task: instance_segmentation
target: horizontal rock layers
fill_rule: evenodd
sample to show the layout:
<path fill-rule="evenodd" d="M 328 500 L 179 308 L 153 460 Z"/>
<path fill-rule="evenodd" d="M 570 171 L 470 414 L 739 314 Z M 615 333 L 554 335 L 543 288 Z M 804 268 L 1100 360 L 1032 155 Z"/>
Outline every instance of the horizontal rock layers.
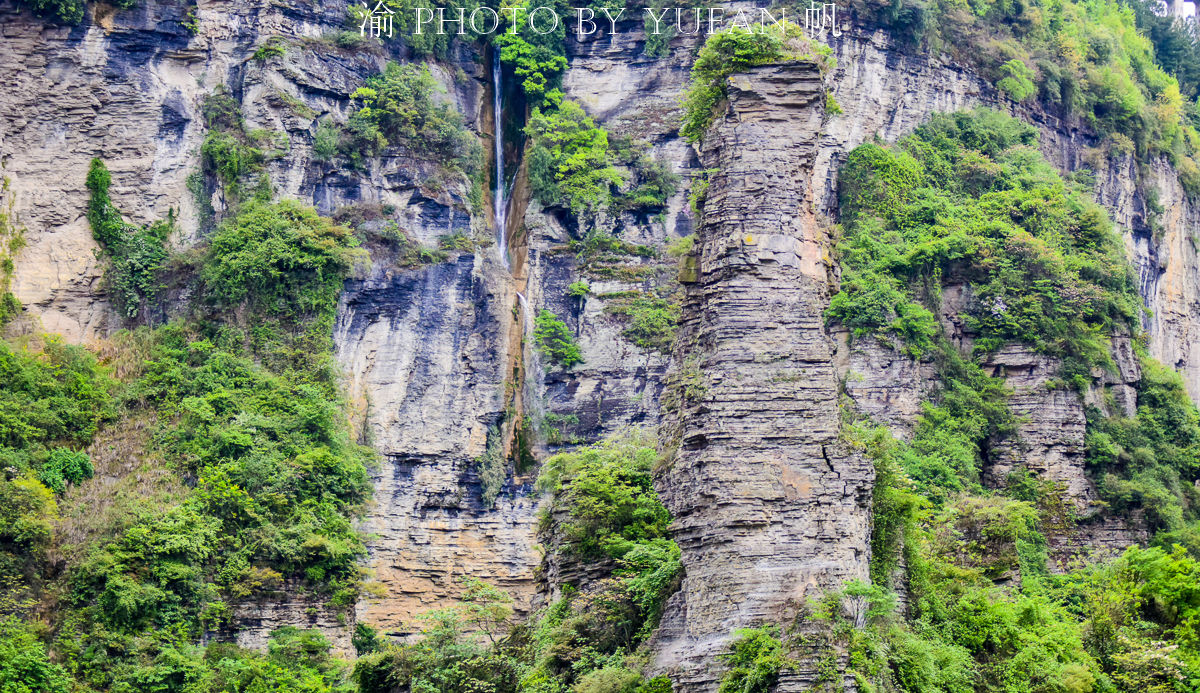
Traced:
<path fill-rule="evenodd" d="M 730 79 L 728 111 L 709 132 L 703 150 L 706 166 L 713 170 L 697 242 L 699 261 L 697 281 L 689 287 L 669 390 L 666 435 L 675 457 L 659 476 L 660 493 L 675 516 L 674 537 L 681 547 L 685 574 L 680 591 L 672 598 L 657 638 L 656 668 L 672 673 L 678 691 L 715 691 L 720 677 L 718 659 L 737 628 L 781 622 L 807 600 L 851 578 L 867 578 L 870 497 L 874 469 L 869 461 L 848 452 L 839 442 L 838 386 L 822 315 L 828 299 L 827 238 L 810 211 L 809 180 L 822 118 L 824 93 L 819 72 L 811 62 L 759 67 Z M 782 681 L 778 690 L 804 690 L 816 673 L 803 666 Z"/>

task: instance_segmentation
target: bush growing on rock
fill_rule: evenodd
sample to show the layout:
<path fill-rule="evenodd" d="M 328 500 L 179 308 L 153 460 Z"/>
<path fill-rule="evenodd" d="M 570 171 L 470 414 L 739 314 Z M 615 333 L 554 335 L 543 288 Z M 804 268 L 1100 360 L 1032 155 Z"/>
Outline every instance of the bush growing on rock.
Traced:
<path fill-rule="evenodd" d="M 828 46 L 806 39 L 801 28 L 789 22 L 762 27 L 758 26 L 748 30 L 735 26 L 709 36 L 701 50 L 691 70 L 691 80 L 683 103 L 685 112 L 680 134 L 690 142 L 700 141 L 716 116 L 716 108 L 727 96 L 727 80 L 729 76 L 755 66 L 788 60 L 815 60 L 823 70 L 832 68 L 831 50 Z"/>
<path fill-rule="evenodd" d="M 551 311 L 542 309 L 535 318 L 534 338 L 541 353 L 553 363 L 566 369 L 583 362 L 581 351 L 571 331 L 561 319 Z"/>
<path fill-rule="evenodd" d="M 376 155 L 387 145 L 401 145 L 415 153 L 431 155 L 446 166 L 453 167 L 470 175 L 480 168 L 482 150 L 476 138 L 463 124 L 461 115 L 450 105 L 434 98 L 440 87 L 426 66 L 389 62 L 382 73 L 371 77 L 353 94 L 353 98 L 361 103 L 361 108 L 352 115 L 347 125 L 351 148 L 367 155 Z"/>

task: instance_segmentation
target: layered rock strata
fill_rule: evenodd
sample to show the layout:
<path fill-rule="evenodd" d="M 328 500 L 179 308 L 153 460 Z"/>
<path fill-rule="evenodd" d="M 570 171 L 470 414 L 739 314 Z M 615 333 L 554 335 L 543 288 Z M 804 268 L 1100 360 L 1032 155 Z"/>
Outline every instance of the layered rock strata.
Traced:
<path fill-rule="evenodd" d="M 368 566 L 380 591 L 359 601 L 356 617 L 394 636 L 406 636 L 421 630 L 414 617 L 432 608 L 449 604 L 462 589 L 462 578 L 481 578 L 513 594 L 518 612 L 528 611 L 534 591 L 536 497 L 529 478 L 511 474 L 491 508 L 483 503 L 480 477 L 481 459 L 503 420 L 513 384 L 507 354 L 513 347 L 516 298 L 505 268 L 482 254 L 460 254 L 456 260 L 415 271 L 394 271 L 378 266 L 367 281 L 350 283 L 342 299 L 335 335 L 339 361 L 347 366 L 351 399 L 365 409 L 365 437 L 383 457 L 373 475 L 375 500 L 361 526 L 368 535 Z"/>
<path fill-rule="evenodd" d="M 671 672 L 677 691 L 715 691 L 721 674 L 716 655 L 725 650 L 736 628 L 780 622 L 808 600 L 853 578 L 867 578 L 872 464 L 847 451 L 839 441 L 838 385 L 822 315 L 828 299 L 827 236 L 810 211 L 810 177 L 823 115 L 824 92 L 817 66 L 805 62 L 761 67 L 730 78 L 728 110 L 710 130 L 702 150 L 705 166 L 718 171 L 711 179 L 698 236 L 698 277 L 688 289 L 668 400 L 668 440 L 674 457 L 657 479 L 661 495 L 675 517 L 672 534 L 681 547 L 685 574 L 679 592 L 671 598 L 656 644 L 656 669 Z M 779 691 L 806 690 L 816 673 L 804 665 L 783 678 Z"/>

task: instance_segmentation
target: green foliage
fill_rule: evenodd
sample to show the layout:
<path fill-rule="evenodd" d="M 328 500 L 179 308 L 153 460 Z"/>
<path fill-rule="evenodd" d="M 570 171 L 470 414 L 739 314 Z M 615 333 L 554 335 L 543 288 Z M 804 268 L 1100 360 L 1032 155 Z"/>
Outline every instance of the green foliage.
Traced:
<path fill-rule="evenodd" d="M 346 665 L 330 656 L 330 642 L 318 631 L 284 627 L 271 633 L 265 653 L 242 649 L 230 643 L 216 642 L 204 648 L 191 645 L 176 638 L 165 636 L 152 643 L 145 643 L 136 663 L 121 669 L 111 683 L 110 691 L 184 691 L 188 693 L 223 693 L 229 691 L 269 691 L 283 693 L 357 693 L 348 681 Z"/>
<path fill-rule="evenodd" d="M 831 91 L 827 91 L 825 95 L 825 110 L 828 115 L 839 115 L 843 113 L 843 110 Z"/>
<path fill-rule="evenodd" d="M 567 292 L 568 296 L 581 299 L 585 298 L 590 292 L 590 286 L 586 280 L 580 280 L 570 283 Z"/>
<path fill-rule="evenodd" d="M 201 147 L 201 168 L 205 175 L 221 184 L 229 201 L 235 206 L 245 197 L 247 192 L 253 192 L 254 199 L 265 200 L 270 198 L 270 183 L 264 171 L 265 153 L 258 145 L 258 141 L 246 131 L 239 106 L 225 86 L 221 85 L 205 99 L 202 109 L 208 133 Z"/>
<path fill-rule="evenodd" d="M 28 626 L 16 617 L 9 615 L 0 616 L 0 691 L 7 693 L 68 693 L 73 690 L 70 679 L 62 667 L 50 661 L 44 645 L 37 639 Z"/>
<path fill-rule="evenodd" d="M 354 632 L 352 636 L 352 644 L 357 655 L 361 656 L 369 653 L 378 651 L 384 647 L 386 640 L 380 637 L 377 629 L 363 622 L 357 622 L 355 626 Z"/>
<path fill-rule="evenodd" d="M 76 484 L 92 477 L 95 471 L 87 454 L 65 448 L 54 448 L 39 472 L 39 479 L 44 485 L 55 493 L 60 495 L 65 492 L 67 483 Z"/>
<path fill-rule="evenodd" d="M 257 48 L 251 59 L 258 61 L 264 61 L 272 58 L 285 56 L 287 47 L 281 38 L 277 37 L 273 37 Z"/>
<path fill-rule="evenodd" d="M 669 163 L 661 159 L 650 156 L 648 143 L 625 136 L 615 138 L 611 144 L 611 155 L 614 160 L 628 167 L 632 174 L 632 178 L 629 189 L 620 194 L 619 207 L 630 211 L 645 212 L 662 209 L 678 189 L 679 176 L 673 172 Z"/>
<path fill-rule="evenodd" d="M 82 547 L 84 558 L 64 576 L 56 646 L 73 677 L 98 689 L 145 690 L 226 690 L 347 691 L 344 670 L 328 657 L 328 643 L 317 634 L 285 630 L 276 634 L 267 657 L 212 646 L 205 651 L 192 645 L 204 632 L 227 627 L 235 604 L 285 588 L 326 598 L 332 607 L 344 610 L 356 600 L 364 547 L 351 522 L 370 493 L 366 465 L 372 453 L 351 441 L 332 362 L 331 328 L 338 292 L 358 252 L 350 232 L 291 202 L 246 204 L 215 233 L 199 264 L 199 299 L 218 309 L 207 322 L 176 322 L 119 335 L 111 347 L 130 381 L 123 387 L 122 404 L 131 416 L 145 416 L 156 422 L 151 440 L 136 454 L 163 460 L 191 483 L 168 505 L 136 504 L 105 542 Z M 96 427 L 80 424 L 75 435 L 60 434 L 52 416 L 38 416 L 31 421 L 47 421 L 45 432 L 13 424 L 15 442 L 27 451 L 34 443 L 59 445 L 38 466 L 47 483 L 76 482 L 90 474 L 87 457 L 60 446 L 85 443 Z M 38 548 L 50 534 L 36 514 L 54 515 L 52 496 L 28 476 L 0 488 L 17 509 L 18 535 L 0 538 L 6 546 Z M 47 392 L 57 377 L 85 395 L 97 379 L 61 368 L 37 380 L 37 369 L 4 352 L 17 396 L 30 389 L 58 411 L 71 412 L 70 398 Z M 90 417 L 105 417 L 103 401 L 83 410 Z M 93 359 L 69 365 L 95 368 Z"/>
<path fill-rule="evenodd" d="M 608 666 L 591 672 L 581 677 L 572 689 L 572 693 L 636 693 L 643 680 L 641 674 L 636 671 L 620 666 Z"/>
<path fill-rule="evenodd" d="M 1036 95 L 1038 90 L 1033 81 L 1034 72 L 1020 60 L 1014 59 L 1003 64 L 1000 68 L 1000 72 L 1003 76 L 995 85 L 1010 98 L 1016 101 L 1024 101 Z"/>
<path fill-rule="evenodd" d="M 332 161 L 337 155 L 341 145 L 342 129 L 332 122 L 326 120 L 319 123 L 314 135 L 313 150 L 314 157 L 319 161 L 326 162 Z"/>
<path fill-rule="evenodd" d="M 529 624 L 511 625 L 512 601 L 508 595 L 478 580 L 468 580 L 457 604 L 417 616 L 422 628 L 420 640 L 402 645 L 386 644 L 357 658 L 353 678 L 360 693 L 390 693 L 399 690 L 427 693 L 618 693 L 670 693 L 671 683 L 665 676 L 644 681 L 625 648 L 614 649 L 595 640 L 604 635 L 603 614 L 610 612 L 617 595 L 606 592 L 593 600 L 576 594 L 569 585 L 563 586 L 564 597 L 535 616 Z M 582 601 L 590 611 L 576 610 Z"/>
<path fill-rule="evenodd" d="M 367 156 L 377 155 L 387 146 L 400 145 L 418 155 L 426 155 L 449 167 L 470 174 L 481 167 L 482 150 L 476 138 L 463 124 L 461 115 L 449 104 L 435 98 L 439 88 L 427 66 L 389 62 L 382 73 L 371 77 L 352 95 L 362 106 L 351 117 L 346 126 L 348 140 L 344 146 L 349 152 Z"/>
<path fill-rule="evenodd" d="M 537 486 L 552 493 L 552 507 L 547 517 L 566 515 L 552 529 L 560 551 L 579 560 L 609 559 L 616 562 L 614 574 L 620 580 L 611 589 L 632 607 L 632 613 L 612 617 L 630 620 L 618 641 L 629 646 L 645 638 L 656 625 L 667 597 L 675 590 L 681 569 L 679 548 L 668 537 L 670 514 L 654 492 L 651 471 L 656 455 L 653 441 L 636 432 L 626 436 L 553 456 L 545 462 Z"/>
<path fill-rule="evenodd" d="M 561 319 L 551 311 L 541 309 L 535 319 L 534 339 L 541 354 L 564 369 L 569 369 L 573 366 L 583 362 L 581 351 L 571 331 Z"/>
<path fill-rule="evenodd" d="M 361 693 L 386 693 L 400 689 L 423 693 L 470 693 L 477 691 L 516 692 L 522 666 L 512 650 L 498 640 L 512 615 L 511 596 L 477 580 L 466 580 L 460 601 L 454 606 L 429 612 L 418 617 L 423 622 L 422 639 L 415 643 L 401 646 L 388 645 L 377 651 L 360 657 L 354 667 L 354 679 Z"/>
<path fill-rule="evenodd" d="M 16 349 L 8 343 L 0 342 L 0 449 L 11 455 L 16 450 L 37 451 L 55 445 L 86 446 L 100 425 L 115 416 L 112 394 L 115 385 L 93 356 L 83 348 L 66 344 L 56 337 L 46 337 L 41 345 L 40 353 L 31 353 Z"/>
<path fill-rule="evenodd" d="M 623 337 L 643 349 L 654 350 L 664 354 L 670 354 L 674 341 L 681 310 L 678 304 L 669 300 L 642 292 L 636 292 L 632 295 L 624 295 L 607 302 L 604 311 L 624 317 L 629 323 L 622 333 Z"/>
<path fill-rule="evenodd" d="M 841 180 L 843 285 L 828 314 L 860 334 L 898 334 L 910 355 L 935 361 L 941 386 L 924 405 L 910 440 L 897 441 L 884 429 L 850 421 L 842 430 L 847 441 L 874 460 L 871 586 L 850 585 L 823 602 L 837 645 L 848 652 L 851 674 L 881 690 L 964 691 L 1034 691 L 1193 690 L 1199 665 L 1192 634 L 1180 630 L 1179 614 L 1191 598 L 1188 585 L 1196 563 L 1182 550 L 1132 549 L 1119 559 L 1054 576 L 1047 571 L 1048 534 L 1069 531 L 1074 511 L 1057 487 L 1021 471 L 1010 476 L 1002 495 L 983 490 L 978 479 L 990 445 L 1013 434 L 1014 424 L 1003 382 L 948 345 L 934 316 L 944 284 L 968 285 L 971 299 L 962 317 L 980 352 L 1017 340 L 1064 359 L 1062 378 L 1081 390 L 1093 386 L 1092 368 L 1109 365 L 1108 336 L 1137 332 L 1138 302 L 1120 241 L 1099 209 L 1075 185 L 1062 181 L 1034 151 L 1034 130 L 999 113 L 980 112 L 937 117 L 893 148 L 869 143 L 851 153 Z M 1155 541 L 1193 544 L 1196 464 L 1200 417 L 1177 376 L 1145 358 L 1136 416 L 1130 420 L 1088 410 L 1088 467 L 1109 504 L 1118 511 L 1142 510 L 1161 533 Z M 904 585 L 909 605 L 903 618 L 887 605 L 890 590 Z M 1153 583 L 1154 596 L 1142 595 L 1133 584 Z M 861 619 L 869 625 L 864 631 L 844 626 Z"/>
<path fill-rule="evenodd" d="M 9 478 L 10 473 L 7 469 L 5 474 L 0 477 L 0 579 L 7 583 L 24 578 L 28 582 L 44 557 L 52 537 L 53 523 L 58 517 L 57 505 L 51 491 L 30 475 L 25 475 Z"/>
<path fill-rule="evenodd" d="M 348 441 L 345 422 L 326 385 L 275 375 L 239 353 L 243 348 L 227 335 L 217 334 L 217 343 L 195 338 L 180 326 L 170 325 L 142 337 L 150 342 L 142 376 L 129 388 L 129 402 L 154 410 L 165 424 L 155 444 L 162 454 L 197 479 L 195 487 L 176 508 L 140 518 L 116 541 L 94 552 L 72 577 L 72 599 L 91 627 L 132 634 L 151 627 L 175 626 L 194 636 L 209 617 L 222 621 L 225 606 L 258 592 L 264 579 L 278 583 L 281 573 L 305 578 L 314 591 L 326 593 L 336 605 L 352 603 L 358 578 L 357 559 L 364 549 L 348 518 L 369 495 L 364 463 L 369 453 Z"/>
<path fill-rule="evenodd" d="M 544 463 L 537 485 L 554 493 L 555 506 L 567 509 L 570 518 L 558 528 L 566 550 L 582 557 L 599 557 L 622 558 L 636 543 L 666 537 L 670 516 L 654 492 L 650 471 L 656 453 L 646 439 L 637 436 L 608 442 L 553 456 Z"/>
<path fill-rule="evenodd" d="M 1155 62 L 1166 72 L 1178 80 L 1182 95 L 1185 99 L 1194 100 L 1200 93 L 1200 44 L 1195 33 L 1189 29 L 1186 22 L 1177 22 L 1171 14 L 1158 14 L 1158 5 L 1148 0 L 1134 0 L 1126 4 L 1133 9 L 1135 21 L 1140 33 L 1150 40 L 1154 47 Z M 1195 113 L 1189 113 L 1187 116 L 1195 127 Z"/>
<path fill-rule="evenodd" d="M 736 633 L 737 639 L 732 642 L 728 651 L 718 656 L 730 667 L 721 680 L 719 693 L 770 693 L 782 670 L 789 667 L 776 627 L 739 629 Z"/>
<path fill-rule="evenodd" d="M 492 35 L 492 43 L 500 48 L 500 61 L 512 68 L 514 75 L 520 80 L 522 91 L 530 104 L 536 106 L 544 100 L 555 105 L 561 98 L 561 78 L 567 67 L 565 43 L 565 22 L 559 21 L 554 30 L 541 33 L 549 15 L 547 10 L 555 12 L 562 19 L 573 13 L 565 0 L 518 0 L 504 6 L 515 9 L 501 12 L 504 21 L 503 30 Z M 538 31 L 530 26 L 528 19 L 535 12 L 539 18 Z M 511 23 L 515 16 L 515 27 Z"/>
<path fill-rule="evenodd" d="M 1136 415 L 1130 419 L 1120 416 L 1105 417 L 1095 407 L 1088 411 L 1087 460 L 1091 472 L 1098 477 L 1101 496 L 1119 513 L 1143 508 L 1153 529 L 1164 530 L 1170 540 L 1183 542 L 1195 551 L 1200 548 L 1187 525 L 1199 519 L 1196 508 L 1200 506 L 1200 495 L 1192 481 L 1200 475 L 1200 414 L 1187 395 L 1179 375 L 1149 358 L 1141 358 L 1142 378 L 1138 385 Z"/>
<path fill-rule="evenodd" d="M 224 307 L 234 307 L 244 303 L 270 316 L 298 316 L 304 314 L 329 314 L 335 307 L 343 280 L 364 255 L 351 231 L 316 214 L 311 208 L 286 200 L 272 204 L 254 202 L 248 205 L 234 218 L 222 224 L 212 236 L 200 275 L 205 297 L 214 304 Z"/>
<path fill-rule="evenodd" d="M 0 340 L 0 586 L 8 589 L 7 581 L 21 577 L 30 578 L 49 545 L 53 522 L 57 516 L 57 506 L 49 487 L 61 494 L 68 480 L 75 484 L 92 475 L 90 462 L 85 454 L 72 450 L 89 444 L 99 427 L 116 416 L 113 398 L 114 382 L 85 349 L 64 344 L 56 338 L 45 338 L 38 352 L 24 351 Z"/>
<path fill-rule="evenodd" d="M 716 116 L 716 108 L 726 99 L 727 77 L 755 66 L 786 60 L 815 60 L 824 70 L 832 66 L 829 47 L 806 39 L 801 28 L 789 22 L 755 27 L 748 31 L 737 26 L 709 35 L 691 70 L 691 80 L 684 102 L 685 113 L 680 134 L 690 142 L 699 142 Z"/>
<path fill-rule="evenodd" d="M 144 227 L 138 227 L 125 223 L 108 195 L 111 179 L 110 173 L 100 159 L 92 159 L 86 183 L 90 196 L 87 215 L 95 239 L 109 260 L 105 278 L 119 311 L 127 318 L 133 319 L 146 312 L 154 302 L 161 287 L 160 275 L 168 255 L 165 245 L 169 236 L 174 230 L 174 210 L 167 218 Z"/>
<path fill-rule="evenodd" d="M 1001 0 L 971 0 L 967 5 L 949 0 L 870 2 L 864 14 L 871 14 L 903 41 L 920 42 L 924 36 L 934 50 L 946 50 L 952 57 L 992 77 L 999 89 L 1018 102 L 1038 96 L 1044 104 L 1082 117 L 1093 129 L 1106 136 L 1121 135 L 1132 140 L 1137 156 L 1144 162 L 1149 155 L 1165 154 L 1183 174 L 1197 171 L 1194 157 L 1200 136 L 1189 122 L 1195 109 L 1184 102 L 1195 97 L 1200 66 L 1195 39 L 1181 26 L 1173 28 L 1170 16 L 1156 17 L 1156 4 L 1140 0 L 1130 3 L 1113 0 L 1037 0 L 1020 4 Z"/>
<path fill-rule="evenodd" d="M 1200 670 L 1200 657 L 1185 614 L 1200 603 L 1191 587 L 1200 565 L 1180 546 L 1172 550 L 1130 548 L 1122 558 L 1057 575 L 1048 574 L 1046 532 L 1069 527 L 1071 510 L 1062 503 L 1061 490 L 1021 472 L 1010 476 L 1004 496 L 987 495 L 974 483 L 946 483 L 957 470 L 930 473 L 944 463 L 938 456 L 970 458 L 967 442 L 987 440 L 1012 424 L 1001 406 L 992 405 L 991 385 L 959 364 L 942 363 L 944 388 L 938 406 L 928 405 L 911 442 L 895 441 L 883 428 L 846 427 L 847 440 L 876 461 L 871 573 L 876 592 L 904 582 L 909 597 L 908 618 L 902 621 L 892 608 L 866 611 L 867 630 L 838 630 L 847 641 L 853 674 L 886 690 L 1025 691 L 1193 690 Z M 1101 463 L 1118 467 L 1135 459 L 1121 445 L 1141 445 L 1143 461 L 1151 448 L 1174 449 L 1193 460 L 1196 456 L 1181 449 L 1194 443 L 1198 414 L 1183 395 L 1180 381 L 1149 361 L 1138 421 L 1108 420 L 1089 431 L 1089 462 L 1100 449 L 1111 456 Z M 1155 499 L 1155 513 L 1179 515 L 1179 501 L 1168 495 Z M 850 587 L 832 601 L 853 605 Z M 1015 579 L 1008 588 L 997 587 L 992 580 Z M 885 597 L 863 593 L 869 603 Z M 906 575 L 895 574 L 903 563 Z"/>
<path fill-rule="evenodd" d="M 488 508 L 494 507 L 495 501 L 507 478 L 507 460 L 504 454 L 502 436 L 499 429 L 495 426 L 489 426 L 485 450 L 477 461 L 481 487 L 481 496 L 484 506 Z"/>
<path fill-rule="evenodd" d="M 585 276 L 593 278 L 615 279 L 624 282 L 640 282 L 647 279 L 657 271 L 654 265 L 642 262 L 641 258 L 655 258 L 659 252 L 652 246 L 635 244 L 621 239 L 601 230 L 593 228 L 587 232 L 582 240 L 571 240 L 568 245 L 570 250 L 574 252 L 579 269 Z"/>
<path fill-rule="evenodd" d="M 83 19 L 85 8 L 85 0 L 21 0 L 36 15 L 53 19 L 66 24 L 77 24 Z"/>
<path fill-rule="evenodd" d="M 1135 328 L 1140 309 L 1131 269 L 1124 257 L 1122 244 L 1103 211 L 1081 189 L 1063 180 L 1032 147 L 1036 131 L 1012 118 L 986 109 L 973 112 L 937 116 L 893 148 L 868 143 L 853 150 L 841 175 L 843 285 L 826 315 L 861 334 L 887 330 L 902 337 L 914 358 L 930 352 L 940 330 L 932 311 L 937 310 L 943 283 L 970 283 L 974 298 L 963 318 L 978 337 L 977 348 L 988 350 L 1014 339 L 1086 367 L 1109 364 L 1105 334 Z"/>
<path fill-rule="evenodd" d="M 531 113 L 526 130 L 531 142 L 528 157 L 530 183 L 533 193 L 544 205 L 564 205 L 574 213 L 592 212 L 608 206 L 612 200 L 614 187 L 622 184 L 625 180 L 611 164 L 607 133 L 596 126 L 579 105 L 565 100 L 557 108 L 543 109 L 535 108 Z"/>
<path fill-rule="evenodd" d="M 673 239 L 669 243 L 666 251 L 669 257 L 680 258 L 690 255 L 694 252 L 696 237 L 694 233 L 689 235 Z"/>

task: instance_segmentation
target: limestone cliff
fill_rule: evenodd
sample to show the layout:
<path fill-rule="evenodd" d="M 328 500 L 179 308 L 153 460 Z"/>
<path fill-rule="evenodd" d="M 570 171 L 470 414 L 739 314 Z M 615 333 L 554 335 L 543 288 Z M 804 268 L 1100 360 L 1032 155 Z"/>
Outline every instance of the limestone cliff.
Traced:
<path fill-rule="evenodd" d="M 656 666 L 671 672 L 677 690 L 713 690 L 720 674 L 711 664 L 738 627 L 781 620 L 806 601 L 853 578 L 866 579 L 873 467 L 869 460 L 847 451 L 839 440 L 838 383 L 832 360 L 833 344 L 823 326 L 828 293 L 827 236 L 809 207 L 810 178 L 824 109 L 822 75 L 812 62 L 758 68 L 730 79 L 728 110 L 706 136 L 702 160 L 713 173 L 698 235 L 698 277 L 688 287 L 672 385 L 666 469 L 661 473 L 661 494 L 674 515 L 685 571 L 682 587 L 672 599 L 658 637 Z M 785 676 L 777 690 L 806 690 L 817 678 L 811 664 Z"/>
<path fill-rule="evenodd" d="M 866 573 L 872 466 L 837 443 L 839 387 L 863 410 L 904 436 L 934 384 L 930 367 L 871 340 L 853 342 L 824 326 L 823 312 L 836 278 L 826 230 L 836 217 L 837 169 L 851 148 L 875 136 L 894 142 L 932 114 L 988 103 L 1038 125 L 1044 155 L 1066 172 L 1088 164 L 1097 171 L 1097 195 L 1123 229 L 1140 279 L 1151 354 L 1182 372 L 1193 398 L 1200 390 L 1200 264 L 1194 235 L 1200 216 L 1165 161 L 1148 167 L 1163 210 L 1157 217 L 1133 183 L 1133 160 L 1096 160 L 1095 138 L 1078 124 L 1010 102 L 970 69 L 895 46 L 886 34 L 847 24 L 831 43 L 838 66 L 822 81 L 810 64 L 764 67 L 734 79 L 728 108 L 699 152 L 678 137 L 679 108 L 697 37 L 678 36 L 661 59 L 646 56 L 639 22 L 619 24 L 619 33 L 571 43 L 564 91 L 611 133 L 637 137 L 688 181 L 715 167 L 701 223 L 688 211 L 686 182 L 657 219 L 624 212 L 588 222 L 659 251 L 672 239 L 698 232 L 698 274 L 687 285 L 682 329 L 672 356 L 632 345 L 604 295 L 666 287 L 674 282 L 675 262 L 663 256 L 628 258 L 599 272 L 569 246 L 582 234 L 574 223 L 528 199 L 519 176 L 511 236 L 519 255 L 510 274 L 491 246 L 487 204 L 473 208 L 465 179 L 438 185 L 436 163 L 395 147 L 361 170 L 331 166 L 312 154 L 317 125 L 347 118 L 353 90 L 390 60 L 414 59 L 397 43 L 344 49 L 335 39 L 346 19 L 346 2 L 323 4 L 206 1 L 147 3 L 128 11 L 92 4 L 82 25 L 66 28 L 34 18 L 10 2 L 0 3 L 0 72 L 8 86 L 0 96 L 0 173 L 27 244 L 16 257 L 12 288 L 34 326 L 83 343 L 124 326 L 108 305 L 85 212 L 87 162 L 102 156 L 113 171 L 113 198 L 132 222 L 145 223 L 179 210 L 178 248 L 192 247 L 209 231 L 202 202 L 222 210 L 220 194 L 188 186 L 204 136 L 201 100 L 223 83 L 239 102 L 249 127 L 285 133 L 287 143 L 267 164 L 276 195 L 302 199 L 327 214 L 351 205 L 378 205 L 409 237 L 431 246 L 441 235 L 464 233 L 478 245 L 435 264 L 405 267 L 378 253 L 366 278 L 346 284 L 334 337 L 363 436 L 382 457 L 363 529 L 370 534 L 367 566 L 380 590 L 357 606 L 354 616 L 396 635 L 410 634 L 414 615 L 452 599 L 460 576 L 482 577 L 514 593 L 522 610 L 537 604 L 536 497 L 529 473 L 510 468 L 494 508 L 482 503 L 477 461 L 488 449 L 490 427 L 511 428 L 517 400 L 529 411 L 571 418 L 557 444 L 590 441 L 629 425 L 657 426 L 663 410 L 673 461 L 661 471 L 660 489 L 675 515 L 686 575 L 653 642 L 656 668 L 674 672 L 684 690 L 715 690 L 712 660 L 736 627 L 786 620 L 805 597 Z M 1044 387 L 1055 365 L 1025 350 L 1007 347 L 986 364 L 1017 391 L 1014 409 L 1027 415 L 1018 440 L 999 445 L 993 479 L 1020 461 L 1065 485 L 1083 510 L 1094 497 L 1081 464 L 1084 397 Z M 487 60 L 477 46 L 459 44 L 432 68 L 448 99 L 482 139 L 489 137 Z M 585 363 L 568 370 L 530 368 L 519 290 L 533 309 L 545 307 L 564 317 L 581 342 Z M 239 641 L 258 646 L 271 628 L 288 623 L 318 625 L 348 650 L 347 615 L 311 610 L 304 598 L 245 605 Z M 1059 541 L 1062 555 L 1136 540 L 1121 523 L 1101 521 Z M 1138 371 L 1126 344 L 1117 344 L 1119 374 L 1099 374 L 1128 412 Z M 828 87 L 845 113 L 827 117 L 819 105 Z M 284 55 L 253 56 L 273 36 L 283 37 Z M 581 276 L 590 277 L 592 294 L 581 300 L 566 291 Z M 813 674 L 801 669 L 780 690 L 800 690 Z"/>

